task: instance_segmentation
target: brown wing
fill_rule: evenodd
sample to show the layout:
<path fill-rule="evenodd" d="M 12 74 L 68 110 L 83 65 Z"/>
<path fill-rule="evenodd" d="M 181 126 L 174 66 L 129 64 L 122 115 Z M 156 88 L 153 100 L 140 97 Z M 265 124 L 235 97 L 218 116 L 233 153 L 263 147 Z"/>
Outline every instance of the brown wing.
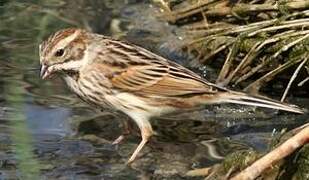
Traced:
<path fill-rule="evenodd" d="M 109 39 L 109 43 L 106 46 L 105 52 L 102 54 L 104 61 L 99 63 L 105 66 L 109 66 L 112 72 L 109 77 L 112 85 L 120 91 L 129 91 L 143 95 L 148 96 L 182 96 L 206 93 L 212 94 L 225 89 L 222 89 L 206 81 L 196 74 L 189 70 L 175 63 L 169 61 L 142 48 L 129 44 Z"/>

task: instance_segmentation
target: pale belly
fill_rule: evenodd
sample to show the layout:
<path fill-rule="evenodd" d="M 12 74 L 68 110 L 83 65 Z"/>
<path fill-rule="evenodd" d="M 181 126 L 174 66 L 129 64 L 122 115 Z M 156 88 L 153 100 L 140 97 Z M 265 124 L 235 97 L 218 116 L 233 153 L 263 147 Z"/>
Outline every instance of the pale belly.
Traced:
<path fill-rule="evenodd" d="M 77 81 L 70 77 L 65 77 L 65 81 L 72 91 L 78 95 L 82 100 L 95 107 L 100 109 L 104 109 L 112 111 L 120 111 L 132 117 L 136 114 L 143 114 L 144 117 L 149 117 L 158 116 L 174 111 L 175 109 L 170 107 L 157 105 L 159 106 L 149 105 L 146 99 L 140 98 L 137 96 L 130 93 L 113 91 L 112 90 L 100 89 L 96 83 L 89 83 L 89 81 L 83 81 L 83 79 L 80 79 Z"/>

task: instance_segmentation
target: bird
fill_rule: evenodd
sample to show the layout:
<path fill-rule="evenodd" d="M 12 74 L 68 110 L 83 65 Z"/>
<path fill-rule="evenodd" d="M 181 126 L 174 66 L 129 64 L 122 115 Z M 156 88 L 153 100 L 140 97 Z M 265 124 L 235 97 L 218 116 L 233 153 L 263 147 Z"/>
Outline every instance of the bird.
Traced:
<path fill-rule="evenodd" d="M 128 164 L 132 163 L 152 135 L 154 135 L 154 131 L 149 120 L 154 117 L 162 116 L 169 113 L 200 107 L 210 104 L 215 104 L 230 103 L 269 108 L 297 113 L 305 113 L 302 109 L 296 106 L 284 103 L 262 96 L 255 96 L 249 95 L 243 92 L 230 90 L 210 82 L 194 72 L 183 66 L 156 54 L 144 48 L 125 41 L 118 40 L 111 37 L 98 34 L 82 29 L 76 28 L 68 28 L 59 30 L 51 35 L 39 45 L 40 71 L 40 75 L 42 79 L 48 79 L 55 75 L 62 77 L 67 85 L 79 98 L 88 103 L 93 107 L 101 109 L 124 113 L 128 116 L 135 122 L 139 129 L 141 134 L 141 140 L 136 148 L 127 162 Z"/>

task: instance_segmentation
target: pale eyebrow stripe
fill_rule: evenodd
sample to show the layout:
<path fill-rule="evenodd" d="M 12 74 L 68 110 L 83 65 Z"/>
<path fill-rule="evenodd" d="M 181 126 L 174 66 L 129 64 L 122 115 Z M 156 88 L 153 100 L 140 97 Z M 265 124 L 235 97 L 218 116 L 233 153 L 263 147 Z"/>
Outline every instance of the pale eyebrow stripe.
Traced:
<path fill-rule="evenodd" d="M 61 40 L 53 47 L 63 48 L 67 46 L 69 44 L 79 35 L 81 31 L 79 30 L 77 30 L 73 33 L 75 34 L 72 34 Z"/>

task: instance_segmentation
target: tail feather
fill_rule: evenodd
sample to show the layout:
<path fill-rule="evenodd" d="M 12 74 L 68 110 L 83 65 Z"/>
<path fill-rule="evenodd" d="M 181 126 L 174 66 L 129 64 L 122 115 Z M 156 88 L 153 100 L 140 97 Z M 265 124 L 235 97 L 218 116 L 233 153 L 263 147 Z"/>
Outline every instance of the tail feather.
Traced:
<path fill-rule="evenodd" d="M 254 106 L 269 108 L 287 111 L 297 113 L 301 113 L 301 114 L 305 112 L 304 110 L 294 105 L 291 105 L 267 98 L 268 97 L 256 96 L 250 96 L 244 93 L 242 93 L 230 91 L 231 92 L 222 93 L 220 97 L 221 97 L 223 102 L 230 103 L 247 105 Z"/>

